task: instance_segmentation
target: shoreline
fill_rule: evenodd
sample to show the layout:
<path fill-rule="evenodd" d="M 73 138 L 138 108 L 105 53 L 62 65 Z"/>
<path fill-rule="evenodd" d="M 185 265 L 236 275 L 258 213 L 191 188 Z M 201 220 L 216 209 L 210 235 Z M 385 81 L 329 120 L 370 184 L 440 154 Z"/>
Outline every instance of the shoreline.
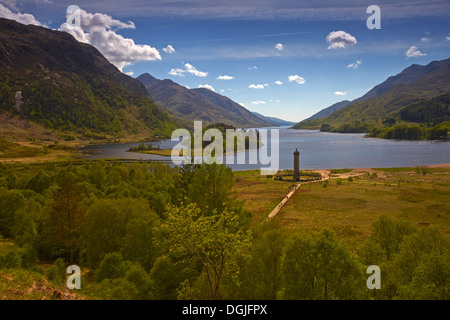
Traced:
<path fill-rule="evenodd" d="M 83 156 L 71 154 L 53 154 L 53 157 L 48 155 L 39 157 L 11 158 L 0 158 L 0 164 L 38 164 L 53 163 L 82 162 L 108 161 L 129 162 L 142 162 L 142 159 L 136 159 L 116 158 L 88 159 Z M 324 171 L 348 169 L 352 171 L 356 170 L 365 171 L 371 171 L 379 169 L 399 169 L 403 168 L 408 169 L 415 169 L 421 167 L 440 169 L 450 169 L 450 163 L 440 163 L 442 164 L 407 166 L 385 167 L 343 168 L 300 168 L 301 170 L 308 171 Z M 251 168 L 253 169 L 241 170 L 233 170 L 233 172 L 259 171 L 260 169 Z M 150 162 L 159 162 L 171 165 L 170 161 L 160 160 L 147 160 Z M 285 170 L 293 170 L 293 168 L 284 168 L 277 171 L 281 172 Z M 171 156 L 159 155 L 163 157 L 169 158 Z M 166 150 L 165 148 L 160 150 Z"/>
<path fill-rule="evenodd" d="M 450 169 L 450 163 L 446 163 L 448 164 L 440 164 L 428 166 L 425 167 L 434 168 L 441 168 Z"/>

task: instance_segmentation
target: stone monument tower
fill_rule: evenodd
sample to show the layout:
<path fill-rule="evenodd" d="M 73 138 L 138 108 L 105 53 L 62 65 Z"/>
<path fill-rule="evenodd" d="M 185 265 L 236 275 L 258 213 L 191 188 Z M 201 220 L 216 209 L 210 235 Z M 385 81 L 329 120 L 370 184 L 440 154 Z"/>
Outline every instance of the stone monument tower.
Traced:
<path fill-rule="evenodd" d="M 294 174 L 293 178 L 295 181 L 299 181 L 300 177 L 299 168 L 299 152 L 296 147 L 296 149 L 294 153 Z"/>

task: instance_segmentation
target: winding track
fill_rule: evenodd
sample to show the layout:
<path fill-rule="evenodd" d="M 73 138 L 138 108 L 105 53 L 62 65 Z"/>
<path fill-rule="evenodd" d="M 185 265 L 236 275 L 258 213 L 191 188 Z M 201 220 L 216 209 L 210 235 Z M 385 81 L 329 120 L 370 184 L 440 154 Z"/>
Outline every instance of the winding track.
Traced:
<path fill-rule="evenodd" d="M 295 185 L 295 186 L 272 211 L 268 216 L 268 219 L 270 219 L 277 215 L 278 213 L 281 209 L 287 202 L 292 196 L 300 187 L 302 184 L 306 184 L 318 182 L 321 182 L 329 179 L 330 175 L 325 173 L 325 174 L 321 172 L 322 178 L 322 179 L 303 183 L 299 183 Z"/>

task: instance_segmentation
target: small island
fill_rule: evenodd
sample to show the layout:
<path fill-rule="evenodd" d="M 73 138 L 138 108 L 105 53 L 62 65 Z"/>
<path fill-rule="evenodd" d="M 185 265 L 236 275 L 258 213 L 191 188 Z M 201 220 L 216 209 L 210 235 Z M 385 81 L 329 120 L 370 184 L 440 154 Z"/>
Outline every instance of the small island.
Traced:
<path fill-rule="evenodd" d="M 130 152 L 134 152 L 146 154 L 151 154 L 163 156 L 171 156 L 172 149 L 161 149 L 159 142 L 148 143 L 146 146 L 145 142 L 135 146 L 131 147 L 126 151 Z M 226 139 L 225 135 L 227 129 L 237 130 L 234 126 L 228 125 L 221 123 L 217 123 L 215 124 L 211 124 L 203 128 L 203 133 L 207 130 L 212 128 L 217 129 L 223 134 L 223 149 L 226 154 Z M 236 140 L 234 146 L 234 152 L 238 152 L 247 151 L 250 149 L 250 140 L 249 136 L 245 136 L 244 144 L 244 148 L 240 149 Z M 257 148 L 263 145 L 260 139 L 259 132 L 260 131 L 256 130 Z M 203 141 L 202 152 L 212 142 L 208 141 Z M 183 156 L 183 150 L 180 150 L 178 155 Z M 195 153 L 193 145 L 191 149 L 191 154 Z M 154 143 L 157 143 L 155 148 Z M 246 132 L 243 128 L 242 131 Z"/>

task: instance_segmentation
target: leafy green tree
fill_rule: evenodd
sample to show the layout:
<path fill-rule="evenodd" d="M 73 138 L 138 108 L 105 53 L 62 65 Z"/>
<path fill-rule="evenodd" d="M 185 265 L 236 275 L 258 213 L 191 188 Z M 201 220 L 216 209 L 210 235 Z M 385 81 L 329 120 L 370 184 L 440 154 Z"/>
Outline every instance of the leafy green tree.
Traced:
<path fill-rule="evenodd" d="M 88 210 L 83 228 L 83 240 L 87 260 L 90 265 L 97 266 L 106 253 L 115 252 L 120 252 L 130 258 L 137 259 L 139 254 L 144 254 L 141 261 L 145 261 L 148 265 L 154 259 L 151 255 L 152 243 L 150 238 L 152 225 L 156 218 L 150 212 L 147 202 L 142 199 L 102 199 L 98 200 L 91 205 Z M 142 241 L 147 241 L 143 243 L 133 243 L 133 241 Z"/>
<path fill-rule="evenodd" d="M 373 232 L 371 238 L 378 244 L 385 254 L 386 259 L 389 260 L 395 252 L 397 252 L 400 244 L 405 236 L 414 232 L 415 228 L 410 224 L 406 222 L 402 221 L 395 221 L 385 216 L 381 216 L 378 220 L 373 223 Z"/>
<path fill-rule="evenodd" d="M 262 225 L 255 228 L 252 242 L 247 259 L 241 259 L 239 265 L 238 285 L 235 286 L 235 291 L 231 292 L 231 296 L 241 299 L 260 300 L 273 300 L 277 299 L 279 294 L 282 290 L 283 286 L 282 259 L 283 254 L 288 237 L 286 231 L 273 219 Z"/>
<path fill-rule="evenodd" d="M 27 200 L 26 199 L 21 191 L 17 190 L 10 190 L 10 191 L 0 188 L 0 234 L 6 237 L 12 237 L 13 235 L 12 230 L 14 226 L 14 216 L 17 210 L 23 208 Z"/>
<path fill-rule="evenodd" d="M 28 181 L 26 186 L 25 187 L 26 189 L 30 189 L 38 193 L 42 193 L 48 188 L 49 188 L 52 182 L 52 178 L 49 173 L 42 169 L 41 169 Z"/>
<path fill-rule="evenodd" d="M 157 258 L 150 272 L 150 278 L 152 286 L 151 285 L 150 296 L 153 299 L 169 300 L 173 300 L 177 299 L 178 294 L 177 289 L 185 278 L 187 276 L 186 271 L 182 266 L 175 264 L 169 256 L 164 255 Z"/>
<path fill-rule="evenodd" d="M 170 207 L 167 212 L 167 217 L 162 226 L 168 234 L 166 244 L 168 251 L 176 255 L 181 262 L 187 265 L 194 260 L 203 267 L 198 273 L 204 273 L 208 282 L 209 299 L 218 299 L 220 296 L 220 291 L 222 278 L 225 273 L 232 268 L 234 264 L 233 257 L 238 256 L 241 252 L 245 251 L 249 243 L 249 237 L 240 229 L 238 220 L 239 218 L 235 213 L 227 211 L 211 215 L 203 215 L 202 212 L 196 205 L 191 204 L 184 208 Z"/>
<path fill-rule="evenodd" d="M 301 232 L 294 235 L 287 244 L 283 260 L 282 269 L 285 281 L 284 284 L 284 291 L 282 295 L 283 299 L 323 299 L 327 300 L 342 299 L 356 299 L 361 297 L 361 290 L 366 288 L 364 275 L 362 266 L 350 254 L 345 247 L 336 240 L 332 232 L 325 230 L 322 233 L 316 234 Z"/>
<path fill-rule="evenodd" d="M 32 199 L 25 201 L 24 206 L 20 208 L 15 212 L 14 217 L 14 223 L 11 231 L 17 244 L 20 246 L 24 246 L 26 244 L 33 246 L 38 236 L 38 224 L 41 217 L 41 208 L 40 204 Z"/>
<path fill-rule="evenodd" d="M 202 209 L 203 213 L 207 215 L 211 215 L 215 212 L 221 212 L 227 209 L 238 214 L 240 223 L 243 227 L 248 228 L 251 220 L 251 214 L 243 208 L 243 202 L 237 201 L 233 192 L 234 180 L 232 170 L 224 164 L 209 164 L 203 163 L 200 165 L 186 165 L 181 170 L 180 176 L 181 180 L 177 184 L 181 191 L 181 195 L 183 195 L 183 199 L 178 199 L 178 203 L 193 203 Z"/>
<path fill-rule="evenodd" d="M 227 202 L 229 202 L 232 194 L 232 187 L 235 186 L 231 169 L 225 165 L 221 165 L 214 163 L 212 164 L 201 164 L 194 173 L 194 176 L 192 180 L 192 188 L 190 196 L 193 203 L 197 204 L 197 206 L 205 210 L 205 214 L 212 214 L 214 211 L 219 212 L 223 211 L 226 206 Z"/>
<path fill-rule="evenodd" d="M 68 261 L 70 263 L 74 262 L 76 248 L 84 218 L 85 213 L 85 209 L 82 205 L 82 197 L 77 185 L 75 175 L 71 172 L 66 172 L 61 175 L 59 185 L 59 189 L 54 193 L 53 198 L 48 211 L 49 217 L 49 221 L 55 233 L 54 236 L 56 241 L 64 244 L 65 248 L 67 249 Z"/>
<path fill-rule="evenodd" d="M 428 227 L 419 230 L 417 232 L 407 236 L 401 244 L 398 252 L 394 257 L 392 277 L 396 279 L 398 284 L 398 297 L 405 299 L 433 299 L 450 300 L 450 240 L 435 227 Z"/>
<path fill-rule="evenodd" d="M 144 300 L 149 299 L 150 295 L 150 291 L 152 284 L 149 275 L 140 264 L 134 263 L 130 267 L 123 278 L 128 281 L 134 285 L 138 292 L 135 299 Z"/>
<path fill-rule="evenodd" d="M 95 278 L 96 282 L 100 282 L 105 279 L 112 279 L 123 278 L 128 270 L 131 264 L 129 261 L 124 260 L 122 255 L 116 252 L 112 252 L 105 255 L 98 268 L 95 274 Z"/>
<path fill-rule="evenodd" d="M 139 291 L 138 290 L 133 283 L 129 281 L 124 278 L 117 278 L 115 279 L 105 279 L 95 286 L 94 293 L 95 291 L 96 295 L 106 300 L 131 300 L 138 299 L 139 295 Z"/>
<path fill-rule="evenodd" d="M 192 182 L 194 177 L 195 171 L 199 168 L 199 164 L 192 163 L 190 164 L 186 164 L 182 165 L 179 169 L 179 174 L 176 180 L 175 186 L 177 190 L 177 196 L 175 200 L 178 206 L 184 202 L 189 202 L 190 197 L 193 192 L 192 186 Z"/>
<path fill-rule="evenodd" d="M 159 219 L 157 215 L 150 211 L 148 211 L 131 219 L 126 225 L 125 236 L 123 240 L 123 253 L 125 258 L 129 260 L 139 262 L 146 270 L 150 270 L 157 257 L 158 248 L 155 239 L 157 236 L 157 229 L 159 226 Z"/>

